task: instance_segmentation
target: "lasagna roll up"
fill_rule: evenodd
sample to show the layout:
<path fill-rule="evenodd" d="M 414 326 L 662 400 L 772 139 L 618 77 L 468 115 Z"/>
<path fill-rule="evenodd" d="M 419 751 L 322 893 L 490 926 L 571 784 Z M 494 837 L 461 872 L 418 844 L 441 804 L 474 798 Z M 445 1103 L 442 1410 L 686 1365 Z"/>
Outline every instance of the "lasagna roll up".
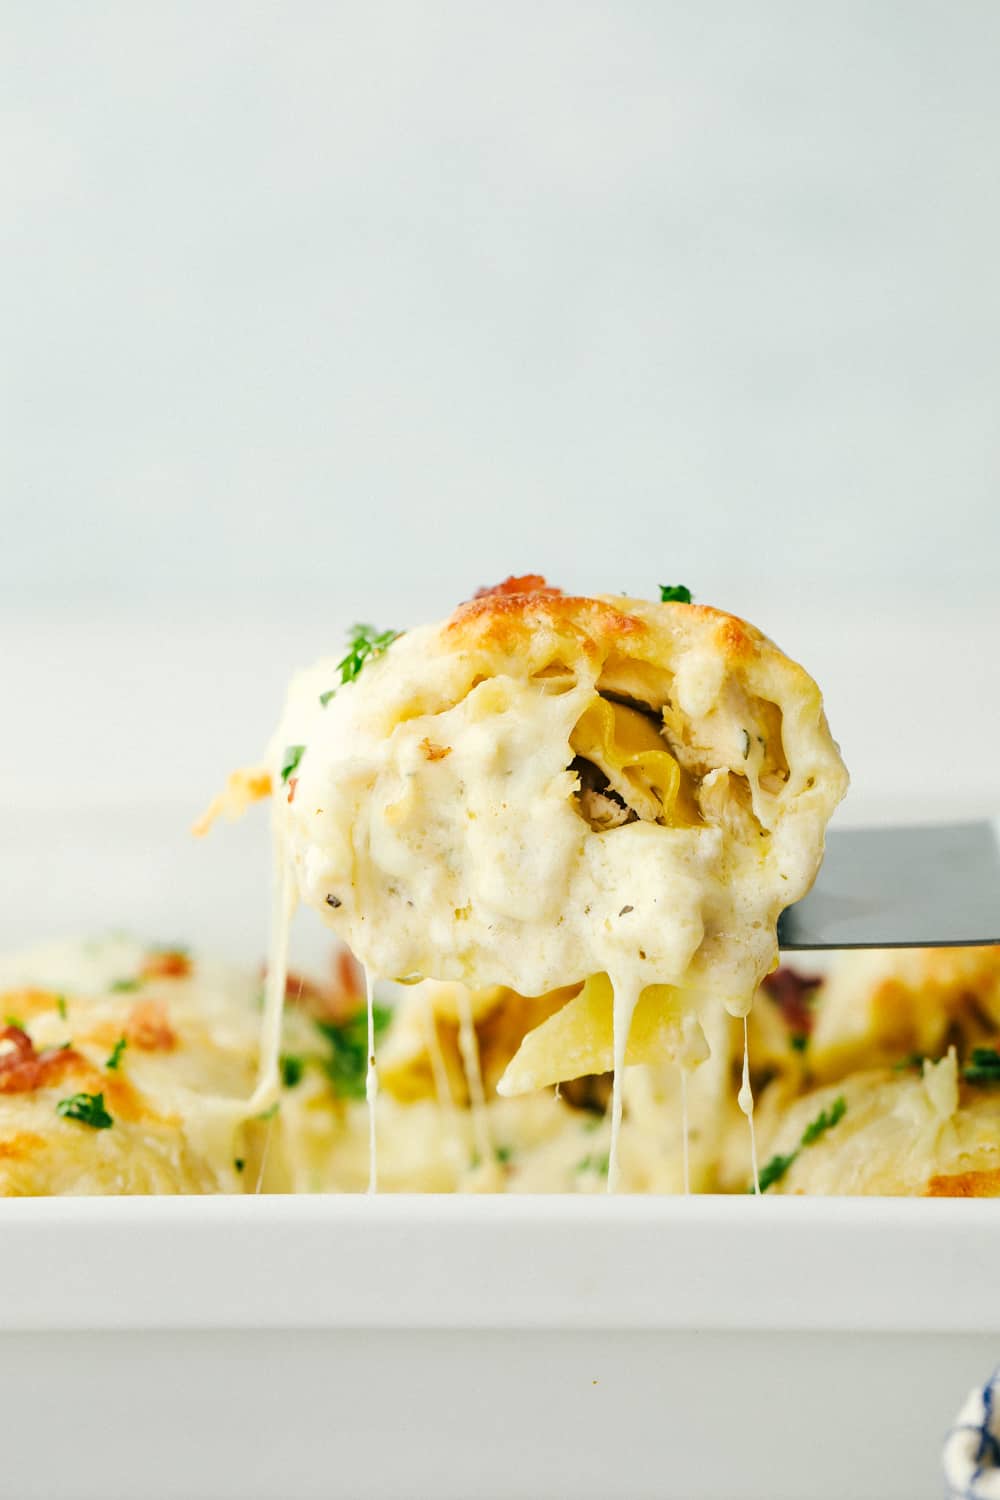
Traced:
<path fill-rule="evenodd" d="M 272 776 L 287 786 L 276 802 L 278 843 L 300 900 L 319 911 L 374 975 L 387 978 L 427 977 L 538 995 L 575 984 L 579 992 L 527 1039 L 500 1086 L 511 1093 L 641 1060 L 695 1062 L 706 1054 L 698 1015 L 709 1000 L 744 1015 L 760 979 L 776 961 L 776 917 L 809 889 L 822 856 L 825 826 L 847 783 L 814 681 L 755 628 L 714 608 L 613 597 L 569 598 L 537 578 L 513 579 L 459 607 L 449 619 L 395 637 L 353 680 L 340 684 L 333 660 L 297 677 L 271 755 Z"/>
<path fill-rule="evenodd" d="M 279 841 L 300 899 L 320 912 L 374 974 L 391 978 L 430 977 L 539 995 L 572 983 L 585 986 L 547 1025 L 559 1031 L 556 1055 L 537 1056 L 529 1077 L 514 1073 L 507 1087 L 529 1087 L 609 1066 L 612 1032 L 630 1062 L 666 1055 L 694 1061 L 702 1051 L 697 1009 L 708 995 L 745 1014 L 759 979 L 776 961 L 776 916 L 809 888 L 821 859 L 826 822 L 847 785 L 813 680 L 751 625 L 708 607 L 611 597 L 572 598 L 528 577 L 480 595 L 442 623 L 413 629 L 390 643 L 354 680 L 338 685 L 336 664 L 324 662 L 296 678 L 272 755 L 274 780 L 294 762 L 277 806 Z"/>

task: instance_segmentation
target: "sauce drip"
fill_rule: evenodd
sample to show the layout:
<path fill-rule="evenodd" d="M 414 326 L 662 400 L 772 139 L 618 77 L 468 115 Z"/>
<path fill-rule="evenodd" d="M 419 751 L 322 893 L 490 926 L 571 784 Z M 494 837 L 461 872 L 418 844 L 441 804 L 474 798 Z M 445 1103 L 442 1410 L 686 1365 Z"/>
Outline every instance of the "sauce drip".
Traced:
<path fill-rule="evenodd" d="M 753 1117 L 754 1103 L 750 1079 L 749 1062 L 748 1029 L 747 1017 L 743 1017 L 744 1048 L 742 1081 L 738 1096 L 738 1105 L 748 1120 L 754 1193 L 759 1196 L 761 1194 Z"/>

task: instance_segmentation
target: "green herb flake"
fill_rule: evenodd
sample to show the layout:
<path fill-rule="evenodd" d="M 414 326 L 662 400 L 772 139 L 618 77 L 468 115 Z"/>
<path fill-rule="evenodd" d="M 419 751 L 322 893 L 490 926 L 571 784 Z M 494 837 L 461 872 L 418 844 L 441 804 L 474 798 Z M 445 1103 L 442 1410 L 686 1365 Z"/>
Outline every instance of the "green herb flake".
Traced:
<path fill-rule="evenodd" d="M 509 1164 L 513 1156 L 513 1148 L 508 1145 L 500 1145 L 495 1148 L 495 1157 L 497 1162 L 502 1165 Z"/>
<path fill-rule="evenodd" d="M 341 685 L 355 680 L 368 660 L 381 656 L 399 636 L 400 632 L 393 630 L 378 632 L 374 626 L 365 624 L 357 624 L 351 628 L 349 635 L 349 650 L 336 666 L 341 675 Z"/>
<path fill-rule="evenodd" d="M 765 1165 L 759 1174 L 760 1192 L 764 1193 L 773 1185 L 784 1177 L 799 1155 L 797 1150 L 787 1155 L 776 1154 Z M 752 1183 L 748 1192 L 753 1193 L 754 1189 Z"/>
<path fill-rule="evenodd" d="M 122 1058 L 127 1046 L 127 1038 L 122 1034 L 115 1043 L 111 1053 L 105 1063 L 105 1067 L 109 1070 L 118 1071 L 120 1067 Z"/>
<path fill-rule="evenodd" d="M 276 1100 L 269 1108 L 256 1115 L 254 1118 L 260 1121 L 266 1122 L 271 1120 L 278 1114 L 280 1107 L 280 1101 Z"/>
<path fill-rule="evenodd" d="M 326 707 L 335 695 L 337 689 L 329 689 L 319 695 L 319 702 L 322 707 Z"/>
<path fill-rule="evenodd" d="M 96 1130 L 110 1128 L 113 1124 L 113 1119 L 106 1109 L 103 1092 L 92 1094 L 81 1092 L 59 1101 L 56 1105 L 56 1114 L 64 1118 L 74 1120 L 87 1125 Z"/>
<path fill-rule="evenodd" d="M 805 1147 L 811 1145 L 829 1130 L 839 1123 L 846 1113 L 847 1106 L 845 1098 L 841 1095 L 836 1098 L 828 1110 L 821 1111 L 819 1115 L 805 1129 L 801 1138 L 801 1145 Z"/>
<path fill-rule="evenodd" d="M 7 1015 L 4 1019 L 5 1026 L 15 1028 L 24 1032 L 25 1028 L 23 1020 L 13 1015 Z"/>
<path fill-rule="evenodd" d="M 124 978 L 113 981 L 110 986 L 110 990 L 115 993 L 128 993 L 136 991 L 141 987 L 142 981 L 138 978 Z"/>
<path fill-rule="evenodd" d="M 808 1046 L 809 1038 L 807 1033 L 796 1033 L 791 1035 L 789 1039 L 792 1049 L 800 1054 L 805 1052 Z"/>
<path fill-rule="evenodd" d="M 243 1172 L 246 1164 L 245 1159 L 241 1158 L 234 1158 L 234 1168 L 239 1173 Z"/>
<path fill-rule="evenodd" d="M 777 1154 L 769 1160 L 759 1174 L 760 1190 L 762 1194 L 783 1178 L 797 1159 L 802 1149 L 809 1147 L 842 1120 L 847 1110 L 846 1099 L 841 1095 L 836 1098 L 828 1109 L 822 1111 L 803 1131 L 798 1147 L 787 1155 Z M 747 1191 L 753 1194 L 754 1188 L 752 1183 Z"/>
<path fill-rule="evenodd" d="M 280 771 L 280 780 L 285 784 L 297 769 L 306 750 L 306 745 L 299 744 L 286 747 Z"/>
<path fill-rule="evenodd" d="M 67 1004 L 65 996 L 60 994 L 56 1000 L 57 1011 L 61 1019 L 66 1020 L 68 1017 Z"/>
<path fill-rule="evenodd" d="M 913 1052 L 898 1061 L 894 1065 L 894 1071 L 901 1072 L 922 1068 L 925 1058 L 924 1054 Z"/>
<path fill-rule="evenodd" d="M 687 604 L 692 603 L 692 593 L 685 585 L 659 585 L 661 602 L 679 602 Z"/>
<path fill-rule="evenodd" d="M 298 1085 L 304 1075 L 305 1062 L 302 1057 L 291 1054 L 283 1054 L 280 1060 L 280 1064 L 282 1083 L 285 1088 L 293 1088 Z"/>
<path fill-rule="evenodd" d="M 343 1022 L 317 1021 L 316 1024 L 328 1045 L 328 1054 L 322 1061 L 323 1070 L 334 1092 L 340 1098 L 364 1099 L 368 1062 L 368 1030 L 366 1010 L 362 1009 Z M 388 1029 L 392 1018 L 391 1008 L 376 1004 L 373 1008 L 374 1031 L 376 1038 Z"/>
<path fill-rule="evenodd" d="M 593 1172 L 602 1175 L 607 1175 L 609 1170 L 609 1153 L 601 1156 L 586 1155 L 577 1165 L 574 1170 L 578 1173 Z"/>
<path fill-rule="evenodd" d="M 963 1069 L 963 1076 L 966 1081 L 975 1084 L 1000 1084 L 1000 1049 L 979 1046 L 973 1048 L 971 1060 Z"/>

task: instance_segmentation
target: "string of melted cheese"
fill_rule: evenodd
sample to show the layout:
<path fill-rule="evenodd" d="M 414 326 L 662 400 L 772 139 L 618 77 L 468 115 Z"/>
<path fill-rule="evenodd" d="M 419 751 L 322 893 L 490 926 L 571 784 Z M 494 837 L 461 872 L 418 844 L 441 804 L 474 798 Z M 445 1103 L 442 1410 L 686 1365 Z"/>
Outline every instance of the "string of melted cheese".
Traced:
<path fill-rule="evenodd" d="M 488 1119 L 478 1040 L 474 1022 L 469 991 L 463 986 L 458 989 L 457 1007 L 459 1014 L 458 1042 L 472 1110 L 474 1136 L 477 1150 L 482 1162 L 493 1162 L 494 1156 L 492 1136 Z"/>
<path fill-rule="evenodd" d="M 291 923 L 297 903 L 296 887 L 292 872 L 281 851 L 276 851 L 274 866 L 270 952 L 265 981 L 265 1003 L 262 1018 L 258 1083 L 245 1108 L 248 1115 L 259 1114 L 275 1106 L 280 1098 L 280 1062 L 283 1016 L 287 982 L 288 958 Z"/>
<path fill-rule="evenodd" d="M 619 1142 L 623 1110 L 623 1088 L 625 1057 L 628 1036 L 639 995 L 638 983 L 626 984 L 620 975 L 612 978 L 613 992 L 613 1059 L 612 1114 L 607 1185 L 608 1193 L 618 1192 L 620 1184 Z"/>
<path fill-rule="evenodd" d="M 374 977 L 370 969 L 365 968 L 366 991 L 368 1060 L 366 1073 L 365 1090 L 368 1112 L 369 1138 L 369 1173 L 368 1194 L 377 1193 L 377 1153 L 376 1108 L 378 1092 L 378 1079 L 375 1049 L 374 1000 Z"/>
<path fill-rule="evenodd" d="M 750 1078 L 748 1032 L 748 1021 L 745 1015 L 743 1021 L 744 1047 L 742 1081 L 737 1098 L 739 1107 L 748 1120 L 753 1183 L 755 1195 L 760 1197 L 761 1193 L 755 1135 L 754 1114 L 754 1101 Z"/>

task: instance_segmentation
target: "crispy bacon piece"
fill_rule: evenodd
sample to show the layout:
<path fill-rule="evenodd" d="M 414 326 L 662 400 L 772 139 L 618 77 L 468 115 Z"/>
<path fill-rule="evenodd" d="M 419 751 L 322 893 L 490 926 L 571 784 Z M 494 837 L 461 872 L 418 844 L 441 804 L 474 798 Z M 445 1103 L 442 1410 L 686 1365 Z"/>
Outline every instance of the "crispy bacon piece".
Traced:
<path fill-rule="evenodd" d="M 806 976 L 787 966 L 782 966 L 764 978 L 761 986 L 777 1006 L 790 1032 L 800 1036 L 809 1036 L 813 1029 L 814 1017 L 810 1002 L 813 992 L 823 983 L 820 976 Z"/>
<path fill-rule="evenodd" d="M 144 980 L 160 978 L 187 978 L 193 970 L 190 956 L 181 950 L 162 950 L 148 954 L 141 967 L 141 976 Z"/>
<path fill-rule="evenodd" d="M 166 1006 L 162 1000 L 149 998 L 138 1001 L 132 1008 L 124 1027 L 124 1033 L 130 1046 L 146 1051 L 171 1051 L 177 1046 L 178 1038 L 169 1022 Z"/>
<path fill-rule="evenodd" d="M 287 1002 L 300 1008 L 314 1019 L 340 1023 L 356 1013 L 364 1001 L 365 988 L 362 969 L 346 947 L 341 946 L 334 950 L 330 981 L 325 985 L 292 972 L 287 975 L 285 996 Z"/>
<path fill-rule="evenodd" d="M 15 1026 L 0 1028 L 0 1093 L 21 1093 L 30 1092 L 53 1083 L 67 1068 L 83 1061 L 80 1055 L 71 1048 L 57 1048 L 38 1053 L 29 1036 L 22 1029 Z"/>
<path fill-rule="evenodd" d="M 562 589 L 548 585 L 543 575 L 527 575 L 517 576 L 511 575 L 499 584 L 478 589 L 473 597 L 477 599 L 495 595 L 505 596 L 530 594 L 561 595 Z"/>

